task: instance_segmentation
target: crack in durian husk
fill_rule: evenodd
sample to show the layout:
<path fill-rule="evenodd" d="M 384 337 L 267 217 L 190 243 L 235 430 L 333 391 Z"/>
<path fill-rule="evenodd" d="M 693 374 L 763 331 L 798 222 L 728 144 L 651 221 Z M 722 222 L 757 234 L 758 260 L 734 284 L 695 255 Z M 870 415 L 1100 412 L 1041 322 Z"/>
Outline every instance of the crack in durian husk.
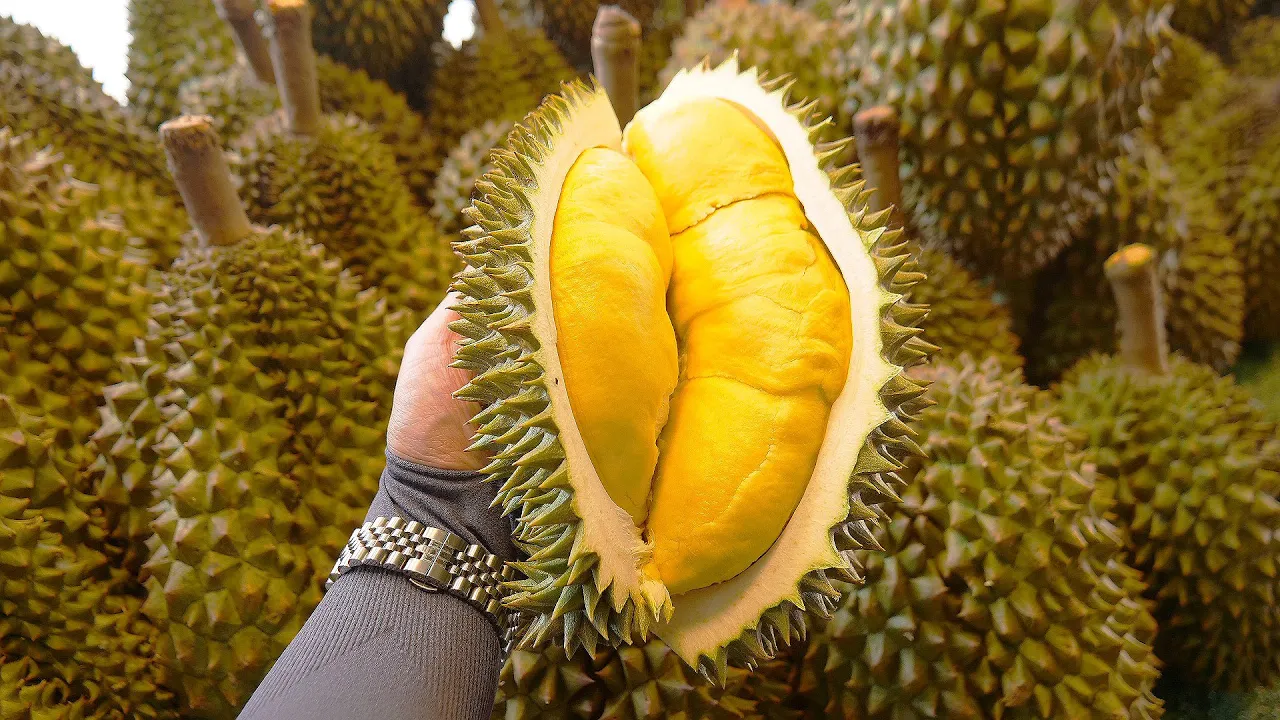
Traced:
<path fill-rule="evenodd" d="M 848 143 L 817 143 L 832 121 L 817 116 L 814 103 L 789 103 L 787 81 L 762 78 L 754 69 L 740 71 L 735 56 L 713 70 L 707 65 L 680 73 L 656 104 L 694 97 L 719 97 L 744 109 L 778 140 L 791 167 L 799 200 L 850 286 L 855 341 L 848 380 L 832 411 L 818 465 L 792 518 L 772 547 L 745 572 L 729 581 L 669 599 L 658 580 L 641 576 L 638 560 L 649 551 L 630 517 L 608 498 L 591 465 L 572 417 L 556 350 L 549 275 L 546 271 L 553 220 L 566 173 L 583 149 L 602 146 L 620 149 L 621 131 L 601 87 L 574 82 L 527 117 L 493 154 L 494 169 L 477 184 L 477 198 L 465 213 L 472 224 L 454 246 L 467 263 L 453 285 L 462 295 L 454 328 L 463 338 L 454 365 L 477 375 L 457 396 L 480 403 L 474 448 L 496 452 L 486 471 L 501 486 L 495 503 L 517 518 L 515 539 L 529 557 L 516 566 L 527 577 L 512 583 L 509 605 L 532 616 L 523 645 L 558 642 L 571 654 L 578 647 L 640 642 L 654 632 L 711 679 L 723 677 L 729 663 L 751 666 L 804 635 L 806 614 L 830 615 L 839 596 L 829 578 L 860 579 L 853 550 L 878 547 L 873 535 L 881 503 L 897 501 L 898 472 L 906 455 L 918 452 L 907 423 L 925 404 L 923 387 L 905 376 L 903 370 L 922 361 L 932 347 L 918 337 L 925 308 L 907 304 L 902 297 L 921 277 L 899 232 L 886 230 L 887 213 L 867 213 L 868 194 L 855 167 L 838 167 L 837 159 Z"/>

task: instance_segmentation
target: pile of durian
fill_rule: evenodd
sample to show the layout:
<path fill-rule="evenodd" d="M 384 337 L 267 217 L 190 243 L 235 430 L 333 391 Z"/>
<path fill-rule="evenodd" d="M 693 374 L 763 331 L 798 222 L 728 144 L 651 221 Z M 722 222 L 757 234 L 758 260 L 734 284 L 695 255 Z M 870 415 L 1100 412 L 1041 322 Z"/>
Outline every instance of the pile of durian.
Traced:
<path fill-rule="evenodd" d="M 1280 18 L 1265 0 L 619 0 L 476 0 L 477 34 L 456 48 L 441 38 L 448 0 L 129 0 L 128 102 L 110 98 L 70 49 L 34 28 L 0 18 L 0 718 L 233 718 L 319 601 L 329 568 L 375 493 L 403 343 L 450 290 L 459 366 L 475 375 L 457 396 L 474 404 L 474 439 L 522 553 L 508 601 L 525 625 L 501 672 L 494 719 L 580 718 L 1261 720 L 1280 717 L 1280 311 L 1280 271 Z"/>

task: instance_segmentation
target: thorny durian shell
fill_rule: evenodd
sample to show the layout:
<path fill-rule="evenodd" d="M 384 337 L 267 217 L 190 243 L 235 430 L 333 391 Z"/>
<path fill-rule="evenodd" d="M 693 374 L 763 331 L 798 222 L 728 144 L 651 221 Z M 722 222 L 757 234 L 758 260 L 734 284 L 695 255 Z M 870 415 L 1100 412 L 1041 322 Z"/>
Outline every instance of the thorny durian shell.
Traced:
<path fill-rule="evenodd" d="M 865 282 L 854 305 L 855 347 L 862 351 L 842 399 L 856 396 L 872 409 L 846 422 L 865 442 L 841 446 L 851 475 L 847 485 L 811 482 L 788 527 L 771 549 L 746 574 L 675 599 L 675 613 L 663 587 L 640 577 L 631 550 L 641 550 L 639 532 L 631 523 L 608 523 L 579 514 L 582 503 L 610 503 L 588 462 L 571 467 L 569 457 L 586 457 L 571 415 L 554 346 L 554 323 L 550 309 L 535 307 L 536 298 L 550 291 L 545 266 L 555 208 L 567 171 L 582 149 L 595 146 L 620 147 L 621 131 L 601 87 L 572 83 L 520 123 L 491 157 L 496 168 L 482 179 L 467 217 L 474 223 L 454 245 L 467 265 L 455 280 L 462 319 L 452 325 L 462 338 L 454 365 L 477 375 L 457 396 L 480 403 L 474 448 L 496 453 L 485 471 L 501 486 L 495 502 L 517 519 L 515 538 L 529 558 L 516 565 L 527 578 L 513 582 L 509 605 L 533 616 L 523 643 L 559 642 L 568 650 L 643 641 L 653 630 L 704 675 L 723 678 L 729 662 L 751 665 L 775 653 L 780 645 L 803 636 L 806 613 L 829 614 L 838 596 L 828 577 L 858 580 L 852 551 L 869 545 L 879 503 L 896 501 L 902 457 L 917 451 L 906 422 L 924 406 L 923 388 L 903 375 L 902 370 L 924 359 L 930 350 L 915 328 L 925 309 L 902 302 L 903 295 L 920 279 L 899 232 L 886 232 L 887 213 L 864 213 L 868 195 L 853 168 L 839 168 L 834 160 L 846 144 L 812 145 L 830 123 L 816 118 L 812 104 L 789 104 L 786 83 L 761 79 L 755 69 L 740 71 L 735 56 L 714 70 L 704 65 L 673 78 L 667 95 L 729 98 L 754 114 L 779 139 L 798 184 L 828 188 L 825 192 L 798 192 L 821 236 L 857 238 L 834 255 L 854 255 L 845 282 Z M 765 566 L 784 563 L 782 546 L 804 556 L 776 573 L 792 577 L 786 590 L 755 593 L 749 608 L 733 605 Z M 832 517 L 821 538 L 795 538 L 792 532 L 817 507 Z M 829 427 L 844 413 L 838 400 Z M 612 547 L 615 558 L 598 551 Z"/>

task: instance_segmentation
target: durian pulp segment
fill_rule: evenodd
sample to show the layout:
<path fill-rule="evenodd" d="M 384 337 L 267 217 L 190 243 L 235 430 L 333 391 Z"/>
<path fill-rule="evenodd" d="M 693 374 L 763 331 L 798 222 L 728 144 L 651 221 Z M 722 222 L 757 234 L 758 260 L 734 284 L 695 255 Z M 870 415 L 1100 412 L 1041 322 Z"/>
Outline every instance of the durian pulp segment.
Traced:
<path fill-rule="evenodd" d="M 667 421 L 669 399 L 677 381 L 678 365 L 675 336 L 665 307 L 672 266 L 671 242 L 659 200 L 632 161 L 613 149 L 592 148 L 582 153 L 567 176 L 555 218 L 551 251 L 552 299 L 558 334 L 558 349 L 573 412 L 593 465 L 609 496 L 640 526 L 646 519 L 651 481 L 658 458 L 657 436 Z"/>
<path fill-rule="evenodd" d="M 799 501 L 816 462 L 831 405 L 845 384 L 851 348 L 848 294 L 839 273 L 794 196 L 785 158 L 769 136 L 739 109 L 717 98 L 691 100 L 633 123 L 624 134 L 624 147 L 657 189 L 673 229 L 674 270 L 668 305 L 680 344 L 681 373 L 668 426 L 664 429 L 647 536 L 654 546 L 654 563 L 669 591 L 675 595 L 724 581 L 747 569 L 777 539 Z"/>

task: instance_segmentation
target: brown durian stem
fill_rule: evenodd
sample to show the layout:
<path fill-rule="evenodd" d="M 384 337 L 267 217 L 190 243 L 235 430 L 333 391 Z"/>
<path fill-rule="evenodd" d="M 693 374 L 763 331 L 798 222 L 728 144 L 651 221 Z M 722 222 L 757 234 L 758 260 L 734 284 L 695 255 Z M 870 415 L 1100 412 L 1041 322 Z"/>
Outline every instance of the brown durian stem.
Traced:
<path fill-rule="evenodd" d="M 475 0 L 476 7 L 480 25 L 486 35 L 495 37 L 505 33 L 505 25 L 502 20 L 495 0 Z"/>
<path fill-rule="evenodd" d="M 856 145 L 863 175 L 872 193 L 869 208 L 877 212 L 891 207 L 890 223 L 893 227 L 900 228 L 905 226 L 905 216 L 903 212 L 902 187 L 900 174 L 899 143 L 900 124 L 896 111 L 889 106 L 877 106 L 858 113 L 854 120 Z"/>
<path fill-rule="evenodd" d="M 641 28 L 639 22 L 620 7 L 613 5 L 602 5 L 599 10 L 593 26 L 591 48 L 595 74 L 607 92 L 620 124 L 626 126 L 639 108 L 639 89 L 638 66 Z"/>
<path fill-rule="evenodd" d="M 270 21 L 265 28 L 270 44 L 272 61 L 289 129 L 295 133 L 314 136 L 319 130 L 321 114 L 315 54 L 312 44 L 311 26 L 313 13 L 306 0 L 267 0 Z"/>
<path fill-rule="evenodd" d="M 232 28 L 236 43 L 245 55 L 256 79 L 266 85 L 275 85 L 275 77 L 269 47 L 256 18 L 257 0 L 214 0 L 219 16 Z"/>
<path fill-rule="evenodd" d="M 1148 245 L 1134 244 L 1120 249 L 1108 258 L 1104 266 L 1105 273 L 1112 286 L 1119 314 L 1120 340 L 1120 355 L 1124 362 L 1132 367 L 1160 376 L 1168 372 L 1168 350 L 1164 320 L 1164 308 L 1156 272 L 1156 259 L 1153 250 Z"/>
<path fill-rule="evenodd" d="M 162 124 L 160 130 L 169 168 L 197 234 L 205 243 L 213 245 L 231 245 L 251 234 L 253 229 L 236 192 L 230 171 L 211 118 L 207 116 L 182 116 Z"/>

